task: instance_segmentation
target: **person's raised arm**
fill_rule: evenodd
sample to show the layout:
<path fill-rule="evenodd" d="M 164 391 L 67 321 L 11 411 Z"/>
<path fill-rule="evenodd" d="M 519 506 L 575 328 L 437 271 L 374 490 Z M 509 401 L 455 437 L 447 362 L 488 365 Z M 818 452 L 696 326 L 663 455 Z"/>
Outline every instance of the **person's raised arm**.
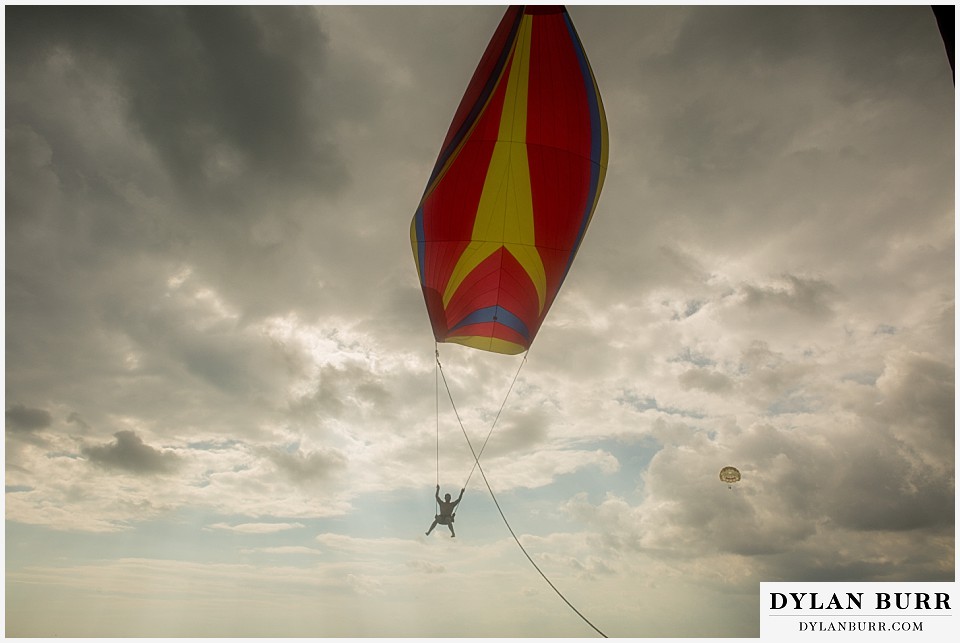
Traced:
<path fill-rule="evenodd" d="M 438 485 L 437 484 L 435 496 L 436 497 L 436 501 L 439 503 L 441 502 L 440 495 L 439 497 L 440 486 Z"/>

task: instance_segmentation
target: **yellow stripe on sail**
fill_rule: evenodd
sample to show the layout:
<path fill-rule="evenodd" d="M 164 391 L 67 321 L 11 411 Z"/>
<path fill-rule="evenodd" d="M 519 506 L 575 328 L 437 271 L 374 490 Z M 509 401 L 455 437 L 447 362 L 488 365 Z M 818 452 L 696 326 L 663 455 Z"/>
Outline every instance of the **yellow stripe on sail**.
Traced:
<path fill-rule="evenodd" d="M 546 285 L 545 270 L 535 245 L 535 238 L 532 193 L 525 139 L 526 126 L 532 17 L 524 15 L 514 47 L 497 140 L 494 147 L 478 206 L 472 236 L 473 241 L 459 259 L 452 273 L 443 297 L 445 307 L 464 280 L 475 268 L 492 254 L 504 246 L 517 260 L 529 275 L 538 293 L 540 313 L 545 305 Z"/>
<path fill-rule="evenodd" d="M 447 338 L 446 342 L 459 344 L 473 348 L 509 355 L 515 355 L 523 352 L 527 349 L 519 344 L 494 337 L 466 336 L 453 336 Z"/>

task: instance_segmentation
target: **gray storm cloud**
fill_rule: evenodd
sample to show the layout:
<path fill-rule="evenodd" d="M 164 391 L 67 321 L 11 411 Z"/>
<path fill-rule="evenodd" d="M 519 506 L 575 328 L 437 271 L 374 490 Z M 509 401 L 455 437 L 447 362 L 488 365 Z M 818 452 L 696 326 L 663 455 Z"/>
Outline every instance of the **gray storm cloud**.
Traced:
<path fill-rule="evenodd" d="M 5 418 L 7 428 L 16 432 L 27 432 L 39 430 L 49 427 L 52 422 L 52 417 L 50 413 L 43 409 L 33 408 L 27 407 L 21 404 L 16 404 L 6 410 Z"/>
<path fill-rule="evenodd" d="M 142 439 L 132 431 L 120 431 L 115 434 L 116 441 L 108 444 L 85 446 L 80 451 L 86 456 L 90 462 L 107 469 L 120 470 L 140 474 L 170 473 L 176 469 L 181 459 L 173 452 L 154 448 L 144 443 Z"/>

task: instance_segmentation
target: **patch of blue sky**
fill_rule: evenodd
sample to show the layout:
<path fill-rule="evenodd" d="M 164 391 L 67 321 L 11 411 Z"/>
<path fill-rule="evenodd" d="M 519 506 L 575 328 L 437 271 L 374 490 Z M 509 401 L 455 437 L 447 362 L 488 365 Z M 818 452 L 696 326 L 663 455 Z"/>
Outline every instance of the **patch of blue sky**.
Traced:
<path fill-rule="evenodd" d="M 800 394 L 798 391 L 789 391 L 779 397 L 767 406 L 766 412 L 771 415 L 780 415 L 813 413 L 822 409 L 822 401 L 818 398 L 813 396 Z"/>
<path fill-rule="evenodd" d="M 642 491 L 642 476 L 652 458 L 661 448 L 652 437 L 626 441 L 610 439 L 580 443 L 576 445 L 579 450 L 590 451 L 602 450 L 612 454 L 620 462 L 617 471 L 602 470 L 598 467 L 586 467 L 571 473 L 560 475 L 550 484 L 542 487 L 513 489 L 506 492 L 497 492 L 495 471 L 487 474 L 502 511 L 516 533 L 545 536 L 551 533 L 580 530 L 559 508 L 578 494 L 586 494 L 587 502 L 599 504 L 610 494 L 625 498 L 629 501 L 638 501 Z M 481 478 L 468 489 L 470 504 L 464 501 L 456 523 L 458 534 L 469 526 L 471 537 L 487 539 L 509 535 L 498 510 Z"/>
<path fill-rule="evenodd" d="M 651 436 L 644 436 L 627 440 L 606 439 L 577 445 L 581 449 L 591 451 L 602 450 L 612 454 L 620 464 L 618 470 L 609 472 L 595 467 L 588 467 L 563 476 L 558 481 L 573 491 L 569 496 L 585 492 L 590 503 L 600 503 L 609 493 L 631 500 L 639 500 L 643 484 L 642 477 L 654 455 L 662 449 L 662 445 Z"/>
<path fill-rule="evenodd" d="M 374 494 L 364 494 L 351 500 L 351 511 L 347 514 L 331 518 L 325 524 L 325 532 L 340 534 L 348 534 L 352 537 L 369 539 L 384 538 L 414 538 L 418 533 L 423 534 L 431 524 L 436 511 L 436 504 L 434 498 L 436 481 L 430 476 L 425 478 L 423 487 L 417 489 L 405 488 Z M 441 480 L 441 495 L 448 493 L 455 497 L 459 494 L 459 489 Z M 466 498 L 472 495 L 469 491 Z"/>
<path fill-rule="evenodd" d="M 311 547 L 320 549 L 315 539 L 316 534 L 329 530 L 329 520 L 272 519 L 273 522 L 302 526 L 263 533 L 251 533 L 213 527 L 219 524 L 233 525 L 261 522 L 248 516 L 218 516 L 194 510 L 182 509 L 159 520 L 132 523 L 124 530 L 112 532 L 61 531 L 42 526 L 6 521 L 6 535 L 8 544 L 6 562 L 8 570 L 34 565 L 50 565 L 49 551 L 59 551 L 58 559 L 73 564 L 120 558 L 143 558 L 232 564 L 245 562 L 258 552 L 285 547 Z"/>
<path fill-rule="evenodd" d="M 8 572 L 31 565 L 47 565 L 65 562 L 78 563 L 90 562 L 111 558 L 134 557 L 156 557 L 158 551 L 169 546 L 170 535 L 168 530 L 160 529 L 151 523 L 124 531 L 108 532 L 63 531 L 40 525 L 32 525 L 7 520 L 5 525 L 7 542 L 6 563 Z M 52 551 L 58 552 L 56 558 L 52 561 L 50 555 Z M 191 548 L 196 546 L 191 541 Z"/>
<path fill-rule="evenodd" d="M 692 419 L 705 419 L 707 416 L 704 412 L 696 411 L 689 409 L 684 409 L 677 407 L 665 407 L 660 410 L 667 414 L 679 416 Z"/>
<path fill-rule="evenodd" d="M 211 483 L 211 477 L 218 473 L 215 469 L 207 469 L 196 479 L 192 481 L 185 481 L 184 484 L 191 487 L 202 488 L 209 486 Z M 249 470 L 251 465 L 239 463 L 230 467 L 229 471 L 236 473 Z"/>
<path fill-rule="evenodd" d="M 631 390 L 623 390 L 619 396 L 615 398 L 617 402 L 623 405 L 628 406 L 640 413 L 651 410 L 658 411 L 670 415 L 680 416 L 685 418 L 702 419 L 706 416 L 702 413 L 697 411 L 675 407 L 661 407 L 658 403 L 655 397 L 646 396 L 642 396 Z"/>
<path fill-rule="evenodd" d="M 878 372 L 868 371 L 862 371 L 860 372 L 856 372 L 846 373 L 841 376 L 841 381 L 851 381 L 860 384 L 870 386 L 875 386 L 880 374 Z"/>
<path fill-rule="evenodd" d="M 692 300 L 685 302 L 682 312 L 675 312 L 670 319 L 673 321 L 678 321 L 689 318 L 695 314 L 704 306 L 706 302 L 698 300 Z M 669 305 L 668 301 L 663 303 Z"/>
<path fill-rule="evenodd" d="M 698 300 L 692 300 L 687 302 L 685 309 L 683 314 L 684 318 L 688 318 L 695 314 L 704 306 L 705 302 Z"/>
<path fill-rule="evenodd" d="M 187 447 L 191 449 L 207 451 L 215 451 L 230 450 L 240 445 L 244 444 L 241 440 L 235 439 L 227 439 L 225 440 L 209 440 L 193 442 L 188 442 Z"/>
<path fill-rule="evenodd" d="M 642 396 L 634 391 L 625 389 L 615 398 L 618 403 L 630 407 L 639 412 L 650 410 L 658 410 L 659 407 L 655 398 L 648 396 Z"/>
<path fill-rule="evenodd" d="M 716 361 L 699 352 L 695 352 L 689 347 L 685 347 L 674 357 L 669 359 L 670 362 L 689 363 L 702 368 L 716 365 Z"/>

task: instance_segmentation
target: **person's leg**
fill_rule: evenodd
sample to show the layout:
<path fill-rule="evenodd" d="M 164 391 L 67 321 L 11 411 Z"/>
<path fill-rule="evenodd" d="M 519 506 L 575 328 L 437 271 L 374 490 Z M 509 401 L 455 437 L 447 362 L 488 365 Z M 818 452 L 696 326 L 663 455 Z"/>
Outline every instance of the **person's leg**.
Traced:
<path fill-rule="evenodd" d="M 425 535 L 430 535 L 430 534 L 436 526 L 437 524 L 437 520 L 435 519 L 430 527 L 426 533 L 425 531 Z"/>
<path fill-rule="evenodd" d="M 455 537 L 454 527 L 453 526 L 452 522 L 447 524 L 449 528 L 451 533 L 451 537 Z"/>

